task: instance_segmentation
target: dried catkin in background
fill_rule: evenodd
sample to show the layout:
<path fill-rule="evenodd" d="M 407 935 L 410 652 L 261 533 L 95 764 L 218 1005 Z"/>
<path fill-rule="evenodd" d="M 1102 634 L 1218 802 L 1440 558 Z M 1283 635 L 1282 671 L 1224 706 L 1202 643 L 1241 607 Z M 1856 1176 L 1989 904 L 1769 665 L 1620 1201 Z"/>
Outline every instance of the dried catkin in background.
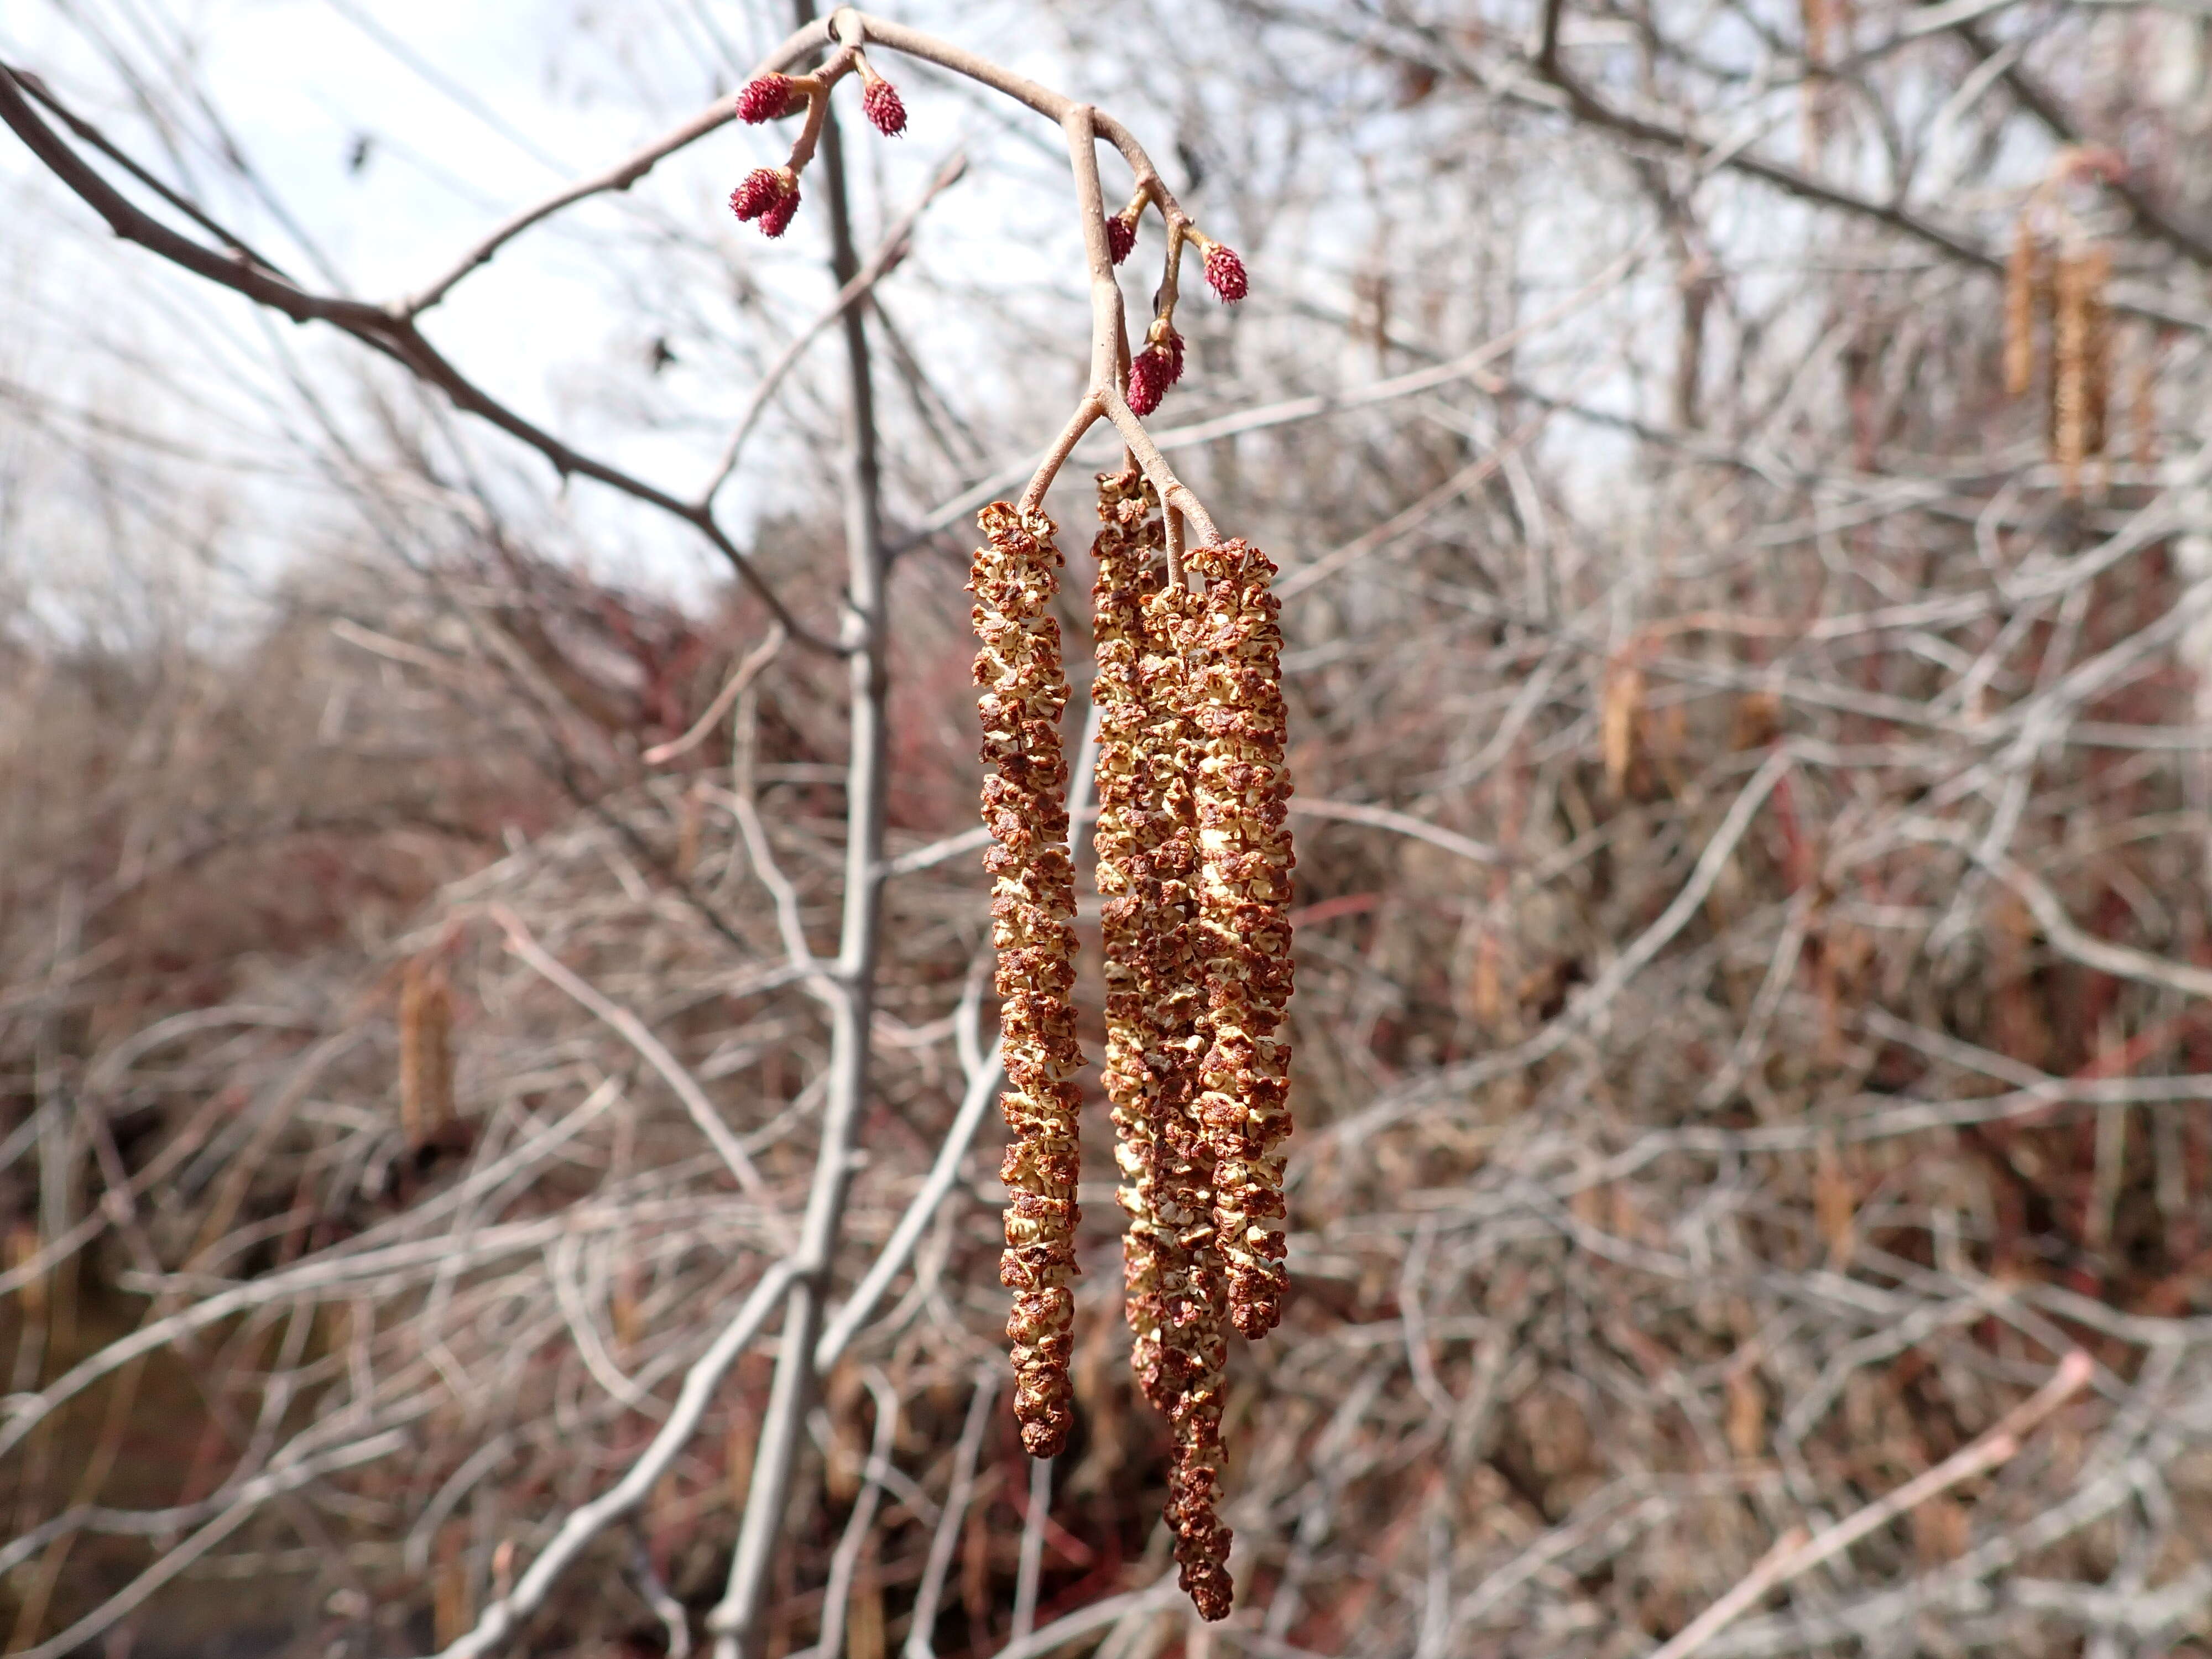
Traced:
<path fill-rule="evenodd" d="M 2106 294 L 2111 270 L 2110 251 L 2100 243 L 2091 246 L 2081 258 L 2080 285 L 2081 293 L 2084 369 L 2084 447 L 2087 456 L 2103 458 L 2108 452 L 2109 417 L 2112 375 L 2112 331 Z"/>
<path fill-rule="evenodd" d="M 1098 881 L 1107 960 L 1108 1092 L 1114 1104 L 1125 1212 L 1125 1310 L 1133 1335 L 1133 1369 L 1144 1394 L 1170 1421 L 1174 1437 L 1167 1510 L 1182 1586 L 1206 1620 L 1225 1617 L 1234 1594 L 1225 1565 L 1231 1536 L 1218 1520 L 1226 1283 L 1212 1225 L 1211 1158 L 1194 1110 L 1203 1017 L 1192 877 L 1197 864 L 1194 781 L 1200 756 L 1181 687 L 1181 663 L 1169 641 L 1194 602 L 1187 590 L 1162 584 L 1150 568 L 1165 538 L 1153 498 L 1135 471 L 1101 477 L 1093 636 L 1099 670 L 1092 694 L 1100 709 Z"/>
<path fill-rule="evenodd" d="M 1001 1282 L 1017 1293 L 1008 1327 L 1016 1378 L 1015 1407 L 1026 1450 L 1042 1458 L 1062 1449 L 1073 1419 L 1069 1377 L 1078 1169 L 1080 1051 L 1073 1031 L 1073 888 L 1059 720 L 1068 696 L 1057 622 L 1048 612 L 1061 561 L 1051 520 L 995 502 L 978 515 L 987 542 L 975 555 L 970 586 L 979 648 L 973 667 L 983 733 L 982 817 L 995 843 L 984 861 L 994 878 L 992 908 L 1007 1088 L 1001 1103 L 1010 1133 L 1000 1176 L 1008 1191 Z"/>
<path fill-rule="evenodd" d="M 2051 398 L 2051 440 L 2053 457 L 2060 471 L 2062 492 L 2069 500 L 2079 495 L 2082 461 L 2088 453 L 2093 304 L 2088 287 L 2094 273 L 2087 257 L 2069 252 L 2057 258 L 2054 276 L 2053 367 Z"/>
<path fill-rule="evenodd" d="M 420 1151 L 435 1137 L 453 1115 L 451 995 L 444 970 L 433 958 L 417 958 L 407 963 L 402 984 L 398 1020 L 400 1112 L 403 1136 L 409 1151 Z"/>
<path fill-rule="evenodd" d="M 2007 395 L 2017 397 L 2027 392 L 2034 376 L 2036 316 L 2039 295 L 2047 281 L 2045 264 L 2028 215 L 2023 211 L 2016 224 L 2014 242 L 2008 259 L 2004 299 L 2004 378 Z"/>
<path fill-rule="evenodd" d="M 1214 1161 L 1214 1216 L 1234 1324 L 1247 1338 L 1258 1339 L 1279 1323 L 1286 1285 L 1282 1160 L 1276 1149 L 1291 1129 L 1287 1109 L 1288 1042 L 1279 1030 L 1292 986 L 1288 905 L 1293 860 L 1286 825 L 1289 781 L 1284 763 L 1286 713 L 1279 684 L 1279 604 L 1269 586 L 1276 567 L 1239 538 L 1192 549 L 1190 565 L 1206 581 L 1201 608 L 1180 635 L 1187 680 L 1184 701 L 1203 748 L 1194 781 L 1201 861 L 1198 897 L 1210 1039 L 1201 1066 L 1200 1115 Z"/>

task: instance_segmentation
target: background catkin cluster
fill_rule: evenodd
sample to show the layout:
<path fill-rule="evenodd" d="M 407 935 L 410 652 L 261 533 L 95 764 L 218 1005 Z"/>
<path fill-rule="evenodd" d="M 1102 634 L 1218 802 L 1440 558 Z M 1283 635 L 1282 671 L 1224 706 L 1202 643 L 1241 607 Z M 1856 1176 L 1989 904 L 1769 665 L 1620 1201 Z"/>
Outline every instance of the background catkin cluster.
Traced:
<path fill-rule="evenodd" d="M 2106 292 L 2111 275 L 2111 252 L 2103 244 L 2072 236 L 2049 246 L 2027 213 L 2022 213 L 2007 266 L 2004 356 L 2007 392 L 2016 398 L 2028 392 L 2035 381 L 2039 327 L 2048 335 L 2050 368 L 2045 390 L 2050 455 L 2060 470 L 2062 494 L 2070 498 L 2079 493 L 2084 464 L 2108 453 L 2113 337 Z"/>
<path fill-rule="evenodd" d="M 995 844 L 985 859 L 994 880 L 992 908 L 1007 1090 L 1001 1103 L 1010 1133 L 1000 1176 L 1008 1191 L 1000 1280 L 1016 1294 L 1008 1328 L 1016 1376 L 1015 1408 L 1026 1449 L 1042 1458 L 1062 1449 L 1073 1419 L 1069 1380 L 1080 1094 L 1075 1078 L 1082 1065 L 1070 994 L 1073 981 L 1073 886 L 1059 720 L 1068 696 L 1057 623 L 1048 611 L 1061 559 L 1051 520 L 995 502 L 980 515 L 987 542 L 974 556 L 972 617 L 981 645 L 973 667 L 983 733 L 982 817 Z"/>
<path fill-rule="evenodd" d="M 1195 799 L 1198 737 L 1171 630 L 1194 603 L 1186 589 L 1164 584 L 1151 566 L 1164 540 L 1155 498 L 1134 470 L 1100 477 L 1094 599 L 1095 702 L 1099 710 L 1097 875 L 1106 959 L 1107 1091 L 1114 1108 L 1125 1233 L 1125 1301 L 1136 1378 L 1148 1400 L 1170 1419 L 1174 1443 L 1168 1513 L 1183 1588 L 1206 1619 L 1225 1617 L 1234 1589 L 1225 1566 L 1231 1536 L 1218 1520 L 1226 1279 L 1212 1236 L 1212 1160 L 1194 1109 L 1205 1015 L 1194 877 L 1198 863 Z"/>

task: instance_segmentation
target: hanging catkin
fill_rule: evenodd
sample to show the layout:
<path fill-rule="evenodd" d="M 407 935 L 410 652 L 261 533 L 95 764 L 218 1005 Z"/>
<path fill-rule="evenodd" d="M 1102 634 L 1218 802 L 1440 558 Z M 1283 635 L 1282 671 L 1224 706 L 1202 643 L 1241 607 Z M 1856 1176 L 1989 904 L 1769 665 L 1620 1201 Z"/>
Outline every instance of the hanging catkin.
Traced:
<path fill-rule="evenodd" d="M 1149 568 L 1164 538 L 1140 474 L 1131 471 L 1099 478 L 1098 581 L 1094 589 L 1095 698 L 1100 711 L 1098 878 L 1107 965 L 1108 1092 L 1115 1106 L 1121 1204 L 1129 1218 L 1124 1242 L 1126 1311 L 1134 1338 L 1133 1368 L 1145 1395 L 1170 1419 L 1174 1444 L 1167 1511 L 1182 1586 L 1205 1619 L 1226 1617 L 1234 1591 L 1225 1565 L 1231 1537 L 1218 1519 L 1226 1282 L 1213 1238 L 1209 1148 L 1194 1113 L 1202 1017 L 1192 875 L 1197 863 L 1194 779 L 1198 746 L 1182 691 L 1180 661 L 1169 642 L 1192 597 L 1157 581 Z"/>
<path fill-rule="evenodd" d="M 1035 1457 L 1054 1456 L 1063 1448 L 1072 1421 L 1069 1381 L 1080 1091 L 1074 1079 L 1082 1065 L 1072 1004 L 1074 902 L 1059 720 L 1068 696 L 1057 622 L 1048 612 L 1061 561 L 1050 519 L 994 502 L 978 516 L 987 540 L 973 559 L 973 619 L 981 644 L 973 668 L 983 732 L 982 817 L 996 844 L 985 858 L 994 880 L 992 909 L 1007 1089 L 1001 1102 L 1010 1135 L 1000 1176 L 1008 1193 L 1000 1280 L 1017 1294 L 1008 1327 L 1016 1377 L 1015 1408 L 1025 1449 Z"/>
<path fill-rule="evenodd" d="M 1098 574 L 1093 590 L 1095 676 L 1091 694 L 1099 718 L 1096 776 L 1098 816 L 1094 833 L 1104 963 L 1106 1049 L 1102 1071 L 1116 1131 L 1119 1201 L 1128 1218 L 1124 1237 L 1125 1314 L 1134 1338 L 1133 1373 L 1147 1399 L 1163 1413 L 1171 1411 L 1176 1389 L 1162 1369 L 1161 1331 L 1182 1247 L 1164 1187 L 1167 1154 L 1160 1097 L 1164 1079 L 1149 1052 L 1151 1004 L 1158 988 L 1158 952 L 1176 921 L 1164 915 L 1158 859 L 1168 823 L 1154 802 L 1164 778 L 1150 750 L 1143 670 L 1146 643 L 1144 607 L 1151 553 L 1159 539 L 1139 474 L 1127 471 L 1097 477 L 1100 530 L 1092 547 Z"/>
<path fill-rule="evenodd" d="M 2070 499 L 2079 495 L 2082 462 L 2088 453 L 2093 303 L 2090 290 L 2093 270 L 2087 257 L 2067 252 L 2057 258 L 2054 276 L 2053 366 L 2051 402 L 2052 451 L 2060 472 L 2062 494 Z"/>
<path fill-rule="evenodd" d="M 2039 290 L 2043 280 L 2041 252 L 2028 215 L 2023 211 L 2016 224 L 2013 245 L 2008 258 L 2004 296 L 2004 373 L 2007 394 L 2014 398 L 2024 394 L 2033 382 L 2035 355 L 2035 323 Z"/>
<path fill-rule="evenodd" d="M 2078 280 L 2082 291 L 2084 376 L 2084 446 L 2086 455 L 2101 458 L 2107 453 L 2112 369 L 2112 334 L 2106 292 L 2110 276 L 2110 252 L 2103 244 L 2094 245 L 2081 257 L 2081 270 Z"/>
<path fill-rule="evenodd" d="M 1286 714 L 1279 683 L 1279 603 L 1269 589 L 1275 566 L 1240 539 L 1194 547 L 1188 562 L 1206 583 L 1200 607 L 1179 635 L 1186 677 L 1184 698 L 1203 750 L 1194 777 L 1202 865 L 1197 894 L 1209 1042 L 1200 1067 L 1200 1117 L 1213 1160 L 1213 1212 L 1233 1323 L 1245 1337 L 1257 1339 L 1279 1323 L 1286 1283 L 1280 1142 L 1287 1134 L 1287 1039 L 1279 1030 L 1291 988 L 1291 931 L 1287 912 L 1293 860 L 1285 822 L 1290 785 L 1283 758 Z"/>
<path fill-rule="evenodd" d="M 444 970 L 433 958 L 421 957 L 408 962 L 403 977 L 398 1020 L 400 1110 L 403 1135 L 410 1152 L 420 1150 L 441 1131 L 453 1116 L 451 996 Z"/>

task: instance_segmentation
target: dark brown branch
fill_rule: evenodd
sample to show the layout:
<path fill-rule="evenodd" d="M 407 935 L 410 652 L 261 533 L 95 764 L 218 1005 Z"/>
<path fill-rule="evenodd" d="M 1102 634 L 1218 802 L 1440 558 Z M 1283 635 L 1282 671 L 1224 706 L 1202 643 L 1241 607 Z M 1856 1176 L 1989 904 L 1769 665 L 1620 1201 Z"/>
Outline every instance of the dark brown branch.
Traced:
<path fill-rule="evenodd" d="M 326 321 L 399 363 L 421 380 L 443 392 L 456 407 L 485 420 L 537 450 L 562 474 L 590 477 L 695 526 L 798 641 L 815 650 L 836 653 L 843 648 L 799 623 L 772 587 L 702 506 L 687 503 L 641 479 L 578 452 L 489 396 L 459 372 L 424 337 L 407 314 L 368 303 L 311 293 L 249 255 L 222 253 L 194 241 L 139 209 L 91 167 L 33 109 L 13 71 L 0 68 L 0 116 L 47 169 L 105 221 L 113 233 L 202 277 L 234 290 L 299 322 Z M 191 216 L 230 246 L 243 250 L 244 244 L 195 209 Z"/>
<path fill-rule="evenodd" d="M 25 92 L 47 108 L 78 139 L 100 153 L 231 250 L 281 279 L 291 280 L 283 269 L 202 211 L 196 204 L 168 185 L 107 138 L 100 130 L 70 110 L 47 88 L 42 79 L 29 71 L 0 64 L 0 76 L 12 76 Z"/>

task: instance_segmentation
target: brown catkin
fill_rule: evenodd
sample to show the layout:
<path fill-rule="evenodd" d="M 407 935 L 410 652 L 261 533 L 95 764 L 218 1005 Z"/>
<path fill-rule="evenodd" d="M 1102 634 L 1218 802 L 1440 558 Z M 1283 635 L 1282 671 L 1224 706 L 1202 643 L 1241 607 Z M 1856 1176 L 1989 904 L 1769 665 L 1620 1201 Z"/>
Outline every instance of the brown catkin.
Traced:
<path fill-rule="evenodd" d="M 973 668 L 983 733 L 982 817 L 995 843 L 984 861 L 994 878 L 992 908 L 1007 1089 L 1001 1102 L 1010 1135 L 1000 1175 L 1008 1194 L 1000 1281 L 1016 1295 L 1008 1328 L 1016 1379 L 1015 1408 L 1026 1451 L 1048 1458 L 1063 1449 L 1072 1422 L 1071 1356 L 1080 1092 L 1075 1079 L 1082 1066 L 1073 1010 L 1074 908 L 1060 717 L 1068 696 L 1057 622 L 1048 611 L 1061 562 L 1051 520 L 996 501 L 978 514 L 987 543 L 974 555 L 972 618 L 981 643 Z"/>
<path fill-rule="evenodd" d="M 2035 325 L 2041 251 L 2027 213 L 2023 213 L 2015 225 L 2014 243 L 2008 258 L 2004 296 L 2004 375 L 2007 394 L 2016 398 L 2027 392 L 2033 380 L 2035 356 Z"/>
<path fill-rule="evenodd" d="M 1150 567 L 1164 542 L 1155 498 L 1134 470 L 1101 477 L 1094 621 L 1097 674 L 1092 695 L 1100 712 L 1098 879 L 1107 958 L 1108 1091 L 1115 1108 L 1125 1233 L 1125 1310 L 1134 1337 L 1133 1367 L 1145 1395 L 1169 1417 L 1174 1435 L 1168 1509 L 1181 1584 L 1205 1620 L 1225 1618 L 1234 1598 L 1226 1564 L 1231 1535 L 1218 1519 L 1226 1283 L 1213 1236 L 1211 1152 L 1194 1111 L 1203 1018 L 1193 875 L 1198 864 L 1194 775 L 1200 754 L 1172 640 L 1194 605 L 1191 594 L 1158 581 Z"/>
<path fill-rule="evenodd" d="M 2081 258 L 2082 269 L 2079 280 L 2082 293 L 2084 376 L 2084 447 L 2087 455 L 2102 458 L 2107 453 L 2112 368 L 2112 335 L 2107 295 L 2111 264 L 2109 250 L 2101 244 L 2092 246 Z"/>
<path fill-rule="evenodd" d="M 1200 608 L 1179 634 L 1186 678 L 1184 696 L 1203 752 L 1194 778 L 1202 867 L 1197 891 L 1208 1042 L 1200 1066 L 1199 1115 L 1213 1161 L 1213 1211 L 1232 1320 L 1242 1334 L 1257 1340 L 1279 1322 L 1286 1283 L 1280 1142 L 1289 1133 L 1286 1036 L 1280 1030 L 1292 983 L 1289 914 L 1292 854 L 1285 822 L 1290 787 L 1284 753 L 1286 713 L 1279 684 L 1279 604 L 1269 588 L 1276 567 L 1241 539 L 1193 548 L 1188 562 L 1206 583 Z"/>
<path fill-rule="evenodd" d="M 403 1137 L 410 1151 L 419 1151 L 442 1130 L 453 1115 L 451 996 L 444 971 L 433 959 L 417 958 L 406 964 L 398 1008 L 400 1110 Z"/>
<path fill-rule="evenodd" d="M 1168 1153 L 1159 1100 L 1163 1079 L 1148 1055 L 1157 952 L 1167 927 L 1156 860 L 1166 825 L 1153 805 L 1162 777 L 1152 764 L 1143 673 L 1146 646 L 1145 603 L 1152 553 L 1162 539 L 1139 473 L 1099 475 L 1093 614 L 1095 675 L 1091 695 L 1099 717 L 1096 779 L 1098 814 L 1094 836 L 1103 951 L 1106 1045 L 1103 1072 L 1115 1129 L 1120 1203 L 1128 1219 L 1124 1236 L 1125 1314 L 1134 1339 L 1133 1371 L 1147 1399 L 1162 1412 L 1171 1412 L 1176 1388 L 1163 1370 L 1161 1333 L 1180 1248 L 1164 1188 Z"/>
<path fill-rule="evenodd" d="M 2069 499 L 2079 495 L 2082 463 L 2087 453 L 2092 305 L 2089 294 L 2090 264 L 2086 256 L 2062 255 L 2056 263 L 2053 286 L 2054 301 L 2051 442 L 2054 459 L 2060 470 L 2062 495 Z"/>

